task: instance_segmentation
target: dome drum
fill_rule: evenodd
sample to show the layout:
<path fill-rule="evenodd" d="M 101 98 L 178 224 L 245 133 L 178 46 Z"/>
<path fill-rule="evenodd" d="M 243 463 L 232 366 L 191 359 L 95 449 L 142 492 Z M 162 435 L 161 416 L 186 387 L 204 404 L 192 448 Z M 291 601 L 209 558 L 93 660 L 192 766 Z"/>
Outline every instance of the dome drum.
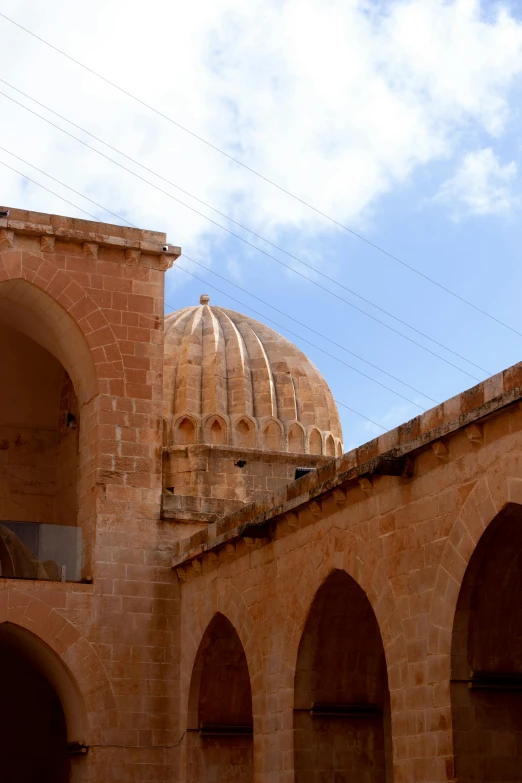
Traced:
<path fill-rule="evenodd" d="M 204 295 L 199 306 L 186 308 L 166 316 L 164 346 L 163 468 L 164 494 L 163 511 L 164 518 L 205 522 L 253 500 L 261 498 L 294 480 L 295 468 L 301 465 L 316 467 L 342 452 L 342 433 L 337 409 L 329 388 L 317 369 L 297 347 L 265 325 L 233 311 L 210 305 L 208 296 Z"/>
<path fill-rule="evenodd" d="M 338 438 L 333 438 L 330 432 L 322 432 L 314 426 L 304 427 L 301 422 L 294 420 L 285 426 L 280 420 L 270 417 L 258 419 L 242 414 L 227 417 L 221 414 L 208 414 L 203 418 L 194 414 L 183 413 L 176 416 L 170 426 L 167 417 L 164 417 L 164 447 L 187 445 L 206 444 L 216 446 L 234 446 L 238 448 L 248 448 L 274 452 L 285 452 L 324 456 L 340 456 L 342 452 L 342 441 Z"/>

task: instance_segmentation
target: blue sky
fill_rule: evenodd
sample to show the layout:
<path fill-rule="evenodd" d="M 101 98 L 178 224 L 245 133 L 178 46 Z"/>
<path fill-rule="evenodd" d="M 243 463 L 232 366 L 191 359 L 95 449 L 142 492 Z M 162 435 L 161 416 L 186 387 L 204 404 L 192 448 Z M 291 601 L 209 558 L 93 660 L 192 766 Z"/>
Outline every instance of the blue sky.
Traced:
<path fill-rule="evenodd" d="M 291 0 L 242 3 L 237 0 L 218 0 L 187 9 L 186 3 L 151 0 L 145 11 L 141 3 L 93 0 L 87 19 L 75 4 L 50 0 L 42 7 L 16 0 L 0 4 L 0 10 L 334 218 L 522 333 L 520 267 L 522 188 L 520 173 L 522 69 L 522 14 L 519 6 L 469 0 L 402 0 L 391 2 Z M 30 168 L 31 163 L 138 226 L 163 230 L 194 259 L 404 382 L 397 381 L 183 258 L 178 264 L 218 287 L 222 293 L 176 269 L 167 278 L 167 302 L 174 309 L 197 303 L 202 292 L 210 293 L 212 302 L 258 317 L 300 345 L 327 378 L 336 399 L 388 429 L 454 394 L 521 359 L 522 338 L 420 277 L 89 74 L 0 17 L 0 74 L 12 87 L 0 83 L 0 90 L 49 118 L 47 112 L 11 89 L 16 87 L 344 285 L 484 369 L 478 369 L 254 237 L 128 161 L 123 164 L 361 308 L 443 357 L 436 357 L 251 248 L 0 95 L 2 127 L 0 159 L 106 221 L 107 213 Z M 76 209 L 0 165 L 0 201 L 8 205 L 82 216 Z M 362 443 L 382 430 L 340 406 L 346 448 Z M 395 394 L 351 370 L 344 361 L 399 393 Z M 52 120 L 85 140 L 89 138 L 54 116 Z M 113 158 L 118 155 L 88 140 Z"/>

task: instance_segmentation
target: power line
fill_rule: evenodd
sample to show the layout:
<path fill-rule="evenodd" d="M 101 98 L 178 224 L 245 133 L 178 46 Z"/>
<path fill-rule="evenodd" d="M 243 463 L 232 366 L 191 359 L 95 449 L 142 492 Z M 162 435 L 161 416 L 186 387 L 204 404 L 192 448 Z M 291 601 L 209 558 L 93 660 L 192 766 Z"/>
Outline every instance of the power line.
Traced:
<path fill-rule="evenodd" d="M 325 335 L 309 326 L 305 323 L 286 313 L 220 274 L 210 269 L 200 262 L 190 257 L 183 253 L 183 257 L 221 279 L 279 313 L 339 348 L 348 353 L 399 383 L 409 388 L 416 393 L 421 395 L 436 404 L 440 402 L 429 395 L 416 388 L 359 355 Z M 25 159 L 0 146 L 0 150 L 6 152 L 45 176 L 51 179 L 61 186 L 66 188 L 122 221 L 126 222 L 130 227 L 137 228 L 137 226 L 118 214 L 113 212 L 102 205 L 49 174 L 45 171 L 37 167 Z M 404 398 L 409 402 L 425 411 L 424 408 L 408 398 Z M 344 362 L 343 363 L 356 372 L 360 372 L 359 370 Z M 342 362 L 339 358 L 331 354 L 327 353 L 330 357 Z M 282 325 L 276 324 L 281 328 L 286 329 L 289 333 L 295 334 Z M 324 350 L 310 342 L 308 343 L 319 350 Z M 366 378 L 374 379 L 364 373 L 362 373 Z M 11 169 L 19 174 L 15 169 Z"/>
<path fill-rule="evenodd" d="M 138 228 L 136 226 L 125 218 L 103 206 L 93 200 L 82 193 L 67 185 L 38 167 L 4 147 L 0 145 L 0 151 L 6 152 L 6 153 L 34 169 L 40 173 L 84 199 L 95 205 L 114 217 L 126 223 L 133 228 Z M 12 169 L 14 171 L 27 179 L 30 179 L 26 175 L 22 174 L 16 170 Z M 50 191 L 48 191 L 54 195 L 59 195 Z M 30 181 L 38 185 L 39 183 L 29 180 Z M 98 221 L 98 217 L 93 219 Z M 3 165 L 8 166 L 4 162 Z M 72 202 L 66 202 L 70 204 Z"/>
<path fill-rule="evenodd" d="M 15 169 L 4 162 L 0 160 L 0 164 L 11 170 L 23 178 L 32 183 L 43 189 L 72 206 L 76 209 L 82 212 L 92 218 L 97 222 L 100 222 L 98 217 L 88 212 L 84 209 L 75 204 L 59 194 L 56 193 L 40 183 Z M 358 416 L 364 419 L 383 430 L 383 432 L 387 432 L 388 429 L 364 414 L 361 413 L 355 409 L 338 400 L 335 400 L 336 404 L 340 405 Z M 206 281 L 202 281 L 207 285 L 212 288 L 216 287 Z M 183 270 L 194 277 L 196 277 L 186 270 Z M 390 389 L 393 393 L 397 394 L 398 393 Z M 225 296 L 229 296 L 228 294 L 224 294 Z M 361 371 L 356 370 L 357 373 Z M 412 401 L 406 400 L 410 403 Z M 417 405 L 416 402 L 412 404 Z M 132 223 L 131 226 L 135 227 Z M 365 376 L 369 378 L 371 376 Z M 89 199 L 87 200 L 93 201 Z M 405 400 L 408 398 L 404 398 Z M 100 208 L 104 209 L 103 207 Z"/>
<path fill-rule="evenodd" d="M 457 357 L 480 370 L 488 376 L 492 373 L 435 339 L 356 292 L 338 280 L 330 276 L 278 245 L 269 240 L 201 199 L 157 172 L 138 161 L 84 128 L 80 126 L 5 80 L 0 77 L 0 81 L 11 89 L 40 106 L 50 113 L 74 127 L 156 177 L 208 208 L 257 238 L 318 274 L 376 309 Z"/>
<path fill-rule="evenodd" d="M 480 379 L 447 359 L 359 307 L 338 294 L 297 270 L 261 248 L 174 196 L 94 147 L 54 123 L 0 90 L 1 95 L 76 141 L 84 146 L 155 189 L 159 192 L 215 225 L 263 255 L 275 261 L 282 266 L 338 299 L 354 309 L 427 352 L 476 381 L 480 382 Z"/>
<path fill-rule="evenodd" d="M 421 271 L 345 225 L 259 172 L 162 112 L 131 93 L 57 47 L 6 15 L 0 11 L 0 16 L 66 58 L 119 91 L 130 98 L 219 153 L 225 157 L 297 201 L 338 227 L 364 242 L 381 253 L 465 304 L 500 325 L 521 337 L 522 333 L 437 281 Z"/>
<path fill-rule="evenodd" d="M 218 288 L 206 280 L 201 278 L 176 264 L 173 268 L 180 269 L 195 278 L 236 302 L 242 306 L 257 314 L 265 320 L 284 330 L 288 333 L 299 339 L 328 356 L 332 358 L 377 384 L 383 388 L 391 392 L 424 411 L 427 411 L 424 407 L 394 390 L 390 387 L 354 367 L 338 357 L 325 350 L 298 334 L 289 329 L 285 326 L 275 321 L 234 297 Z M 187 260 L 192 260 L 186 255 Z"/>
<path fill-rule="evenodd" d="M 21 172 L 4 162 L 5 161 L 0 160 L 0 164 L 9 169 L 23 178 L 32 183 L 45 190 L 56 197 L 60 199 L 92 218 L 97 222 L 100 222 L 98 218 L 77 205 L 38 182 L 29 177 L 25 174 Z"/>
<path fill-rule="evenodd" d="M 438 401 L 421 391 L 391 374 L 342 345 L 283 311 L 256 295 L 206 266 L 199 261 L 192 258 L 183 252 L 183 257 L 221 279 L 225 282 L 259 301 L 263 304 L 278 312 L 301 326 L 305 328 L 344 351 L 348 353 L 391 378 L 407 387 L 438 405 Z"/>
<path fill-rule="evenodd" d="M 360 370 L 354 367 L 338 357 L 332 354 L 311 342 L 305 338 L 302 337 L 298 334 L 290 330 L 286 327 L 269 318 L 263 314 L 250 307 L 250 308 L 249 309 L 262 317 L 266 320 L 270 321 L 280 328 L 284 329 L 290 334 L 302 340 L 316 349 L 323 352 L 328 356 L 343 364 L 353 371 L 359 374 L 377 384 L 396 395 L 400 397 L 406 401 L 424 411 L 426 410 L 426 408 L 415 402 L 411 400 L 395 390 Z M 129 225 L 134 228 L 138 227 L 121 217 L 115 213 L 109 210 L 105 210 L 105 207 L 85 196 L 81 193 L 71 188 L 67 185 L 61 181 L 51 176 L 46 174 L 46 172 L 36 167 L 32 167 L 34 168 L 46 176 L 50 176 L 51 179 L 56 182 L 62 186 L 71 190 L 78 195 L 84 198 L 100 208 L 110 213 L 110 214 L 123 220 Z M 363 361 L 370 365 L 379 371 L 391 377 L 395 380 L 411 388 L 416 392 L 426 397 L 437 404 L 439 402 L 415 389 L 394 376 L 391 375 L 376 365 L 373 364 L 358 356 L 352 352 L 348 351 L 362 361 Z M 222 293 L 240 304 L 245 307 L 249 307 L 248 305 L 245 305 L 238 300 L 228 294 L 224 292 L 220 291 Z M 21 175 L 21 176 L 25 176 L 13 168 L 4 163 L 0 161 L 2 163 L 13 171 Z M 14 156 L 28 165 L 31 166 L 33 165 L 18 156 Z M 333 342 L 326 337 L 312 329 L 309 329 L 325 339 Z M 199 278 L 203 282 L 208 285 L 215 288 L 214 286 L 203 279 Z M 99 220 L 90 213 L 86 212 L 90 217 L 94 217 L 95 220 Z M 59 195 L 51 191 L 46 188 L 46 190 L 54 195 Z M 187 257 L 187 259 L 193 261 L 197 264 L 198 262 L 194 260 Z M 296 321 L 298 319 L 295 319 L 290 316 L 287 316 L 292 320 Z M 6 151 L 10 154 L 9 151 L 2 147 L 0 149 Z M 40 184 L 33 180 L 29 180 L 35 184 Z M 272 306 L 265 302 L 266 306 L 272 307 Z M 305 324 L 300 324 L 308 328 Z M 190 271 L 186 273 L 191 274 Z M 244 291 L 248 294 L 250 292 Z M 216 288 L 217 291 L 221 290 Z M 258 299 L 260 297 L 254 297 Z M 72 202 L 67 202 L 70 204 Z M 192 276 L 196 277 L 195 275 Z"/>

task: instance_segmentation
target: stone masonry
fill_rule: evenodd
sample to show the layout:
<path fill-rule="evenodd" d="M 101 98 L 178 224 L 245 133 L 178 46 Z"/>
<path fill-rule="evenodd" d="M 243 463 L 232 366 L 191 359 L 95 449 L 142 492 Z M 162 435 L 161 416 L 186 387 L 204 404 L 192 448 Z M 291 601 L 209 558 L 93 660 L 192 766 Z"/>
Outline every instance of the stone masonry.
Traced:
<path fill-rule="evenodd" d="M 329 432 L 340 444 L 341 432 L 313 414 L 303 425 L 303 452 L 265 442 L 255 409 L 231 413 L 215 395 L 238 389 L 237 374 L 229 387 L 227 367 L 215 376 L 213 410 L 169 409 L 174 399 L 172 365 L 179 363 L 175 345 L 169 342 L 164 363 L 164 272 L 181 252 L 158 233 L 14 210 L 0 224 L 0 326 L 34 342 L 34 360 L 56 368 L 56 382 L 41 385 L 49 402 L 26 417 L 4 414 L 0 455 L 1 509 L 16 509 L 19 498 L 34 523 L 51 520 L 53 497 L 67 497 L 57 524 L 72 520 L 71 477 L 76 470 L 76 523 L 82 532 L 82 582 L 0 577 L 0 659 L 13 671 L 7 695 L 16 709 L 16 688 L 41 676 L 51 690 L 27 691 L 24 704 L 36 706 L 24 740 L 26 753 L 44 753 L 37 740 L 52 711 L 57 737 L 66 732 L 70 754 L 60 762 L 60 782 L 85 783 L 273 783 L 343 781 L 414 783 L 522 781 L 522 364 L 510 368 L 352 452 L 335 456 L 311 450 L 311 430 L 317 427 L 323 450 Z M 40 491 L 47 466 L 23 451 L 23 471 L 16 472 L 17 428 L 33 429 L 55 462 L 52 494 Z M 197 340 L 192 339 L 190 372 L 200 379 L 192 388 L 203 395 Z M 25 383 L 27 352 L 8 364 L 17 384 Z M 1 766 L 18 735 L 0 732 Z M 182 318 L 211 319 L 211 308 L 205 301 Z M 297 463 L 317 469 L 295 482 L 291 479 Z M 223 361 L 223 349 L 211 350 L 205 368 Z M 290 415 L 283 421 L 282 439 L 292 426 Z M 211 491 L 224 484 L 235 494 Z"/>

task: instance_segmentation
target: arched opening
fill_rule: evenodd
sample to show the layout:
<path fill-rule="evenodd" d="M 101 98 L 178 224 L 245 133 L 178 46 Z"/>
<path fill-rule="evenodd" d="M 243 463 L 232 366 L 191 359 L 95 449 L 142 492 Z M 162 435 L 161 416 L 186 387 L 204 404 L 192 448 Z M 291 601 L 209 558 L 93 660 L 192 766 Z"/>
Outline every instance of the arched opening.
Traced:
<path fill-rule="evenodd" d="M 313 429 L 310 435 L 309 448 L 311 454 L 318 455 L 322 455 L 322 438 L 319 430 Z"/>
<path fill-rule="evenodd" d="M 338 441 L 336 445 L 336 456 L 342 456 L 342 445 L 340 441 Z"/>
<path fill-rule="evenodd" d="M 268 450 L 275 451 L 281 451 L 282 447 L 282 437 L 281 428 L 275 421 L 271 421 L 266 424 L 263 434 L 265 446 Z"/>
<path fill-rule="evenodd" d="M 178 443 L 186 445 L 193 445 L 196 441 L 196 430 L 194 422 L 189 417 L 185 417 L 178 423 L 177 430 L 177 437 L 176 439 Z"/>
<path fill-rule="evenodd" d="M 81 754 L 77 756 L 70 755 L 71 746 L 85 741 L 85 712 L 72 677 L 54 652 L 29 632 L 10 623 L 2 623 L 0 627 L 0 664 L 2 673 L 2 728 L 0 732 L 0 780 L 4 783 L 65 783 L 80 779 L 85 757 Z"/>
<path fill-rule="evenodd" d="M 246 657 L 238 635 L 231 623 L 223 615 L 219 614 L 214 617 L 206 631 L 197 654 L 190 686 L 188 728 L 194 730 L 188 734 L 187 783 L 210 783 L 216 781 L 237 781 L 241 783 L 253 783 L 253 727 L 251 686 Z"/>
<path fill-rule="evenodd" d="M 95 536 L 96 502 L 91 480 L 96 468 L 96 454 L 91 445 L 97 418 L 97 401 L 98 387 L 95 364 L 86 338 L 77 323 L 58 302 L 38 287 L 23 279 L 13 279 L 0 283 L 0 337 L 2 362 L 0 366 L 0 428 L 6 428 L 0 438 L 0 530 L 2 560 L 10 567 L 23 560 L 24 577 L 75 580 L 92 573 L 91 555 Z M 7 557 L 5 551 L 17 550 L 14 556 Z"/>
<path fill-rule="evenodd" d="M 326 456 L 330 456 L 331 457 L 335 456 L 335 445 L 333 437 L 329 434 L 326 439 L 325 450 Z"/>
<path fill-rule="evenodd" d="M 522 601 L 522 507 L 511 503 L 497 516 L 482 536 L 470 561 L 459 593 L 452 637 L 452 669 L 451 695 L 454 753 L 457 777 L 460 783 L 480 780 L 484 783 L 522 782 Z"/>
<path fill-rule="evenodd" d="M 255 445 L 255 432 L 253 424 L 249 421 L 245 419 L 241 419 L 236 426 L 236 441 L 237 445 L 246 448 L 253 448 Z"/>
<path fill-rule="evenodd" d="M 334 571 L 317 592 L 309 613 L 299 647 L 295 678 L 294 715 L 294 769 L 297 783 L 319 780 L 334 780 L 338 783 L 364 780 L 368 783 L 392 783 L 392 774 L 389 694 L 384 650 L 376 618 L 366 595 L 357 583 L 343 571 Z"/>
<path fill-rule="evenodd" d="M 302 429 L 297 424 L 293 424 L 290 428 L 288 434 L 288 448 L 289 452 L 294 453 L 304 453 L 304 434 Z"/>
<path fill-rule="evenodd" d="M 226 428 L 224 423 L 216 417 L 207 421 L 206 428 L 206 442 L 212 445 L 226 445 Z"/>
<path fill-rule="evenodd" d="M 78 482 L 80 413 L 78 401 L 70 376 L 54 355 L 23 333 L 0 323 L 0 455 L 0 576 L 33 579 L 68 580 L 76 581 L 81 578 L 81 529 L 77 527 L 78 506 L 77 489 Z"/>

